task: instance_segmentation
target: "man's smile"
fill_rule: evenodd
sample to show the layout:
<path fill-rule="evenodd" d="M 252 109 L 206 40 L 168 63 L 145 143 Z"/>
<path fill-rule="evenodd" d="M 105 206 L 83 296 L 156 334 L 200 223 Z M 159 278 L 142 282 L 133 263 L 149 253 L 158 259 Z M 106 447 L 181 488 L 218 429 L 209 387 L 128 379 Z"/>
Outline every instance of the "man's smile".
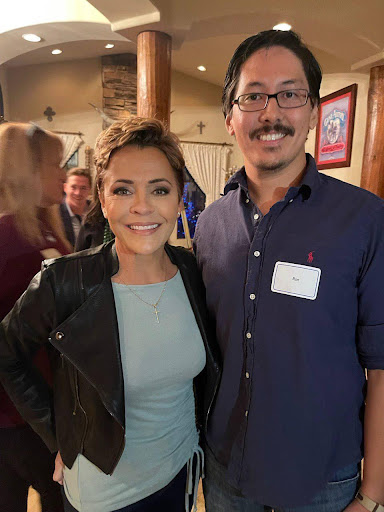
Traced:
<path fill-rule="evenodd" d="M 262 141 L 275 141 L 283 138 L 287 135 L 294 136 L 296 130 L 291 126 L 285 126 L 280 123 L 276 123 L 273 125 L 266 125 L 256 129 L 250 132 L 249 137 L 252 140 L 256 139 Z"/>
<path fill-rule="evenodd" d="M 275 141 L 280 139 L 286 136 L 285 134 L 281 133 L 273 133 L 269 134 L 261 134 L 257 136 L 257 139 L 263 141 Z"/>

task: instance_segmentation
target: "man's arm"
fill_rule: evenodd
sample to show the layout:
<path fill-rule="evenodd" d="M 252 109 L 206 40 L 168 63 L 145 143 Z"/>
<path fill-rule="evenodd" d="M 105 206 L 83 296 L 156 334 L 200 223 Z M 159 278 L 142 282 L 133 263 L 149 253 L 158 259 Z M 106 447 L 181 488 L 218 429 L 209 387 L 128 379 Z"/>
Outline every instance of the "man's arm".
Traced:
<path fill-rule="evenodd" d="M 361 491 L 372 500 L 384 505 L 384 370 L 368 370 L 368 382 L 364 423 L 364 458 L 363 479 L 361 487 Z M 345 512 L 366 512 L 365 508 L 355 500 L 352 504 L 345 509 Z"/>
<path fill-rule="evenodd" d="M 368 379 L 364 425 L 364 457 L 363 480 L 361 488 L 361 492 L 373 501 L 384 505 L 384 318 L 383 314 L 384 256 L 384 205 L 381 200 L 376 207 L 373 202 L 370 214 L 365 225 L 367 230 L 367 244 L 358 281 L 358 299 L 357 348 L 361 365 L 368 370 Z M 346 512 L 366 512 L 367 509 L 355 500 L 350 506 L 346 508 Z"/>
<path fill-rule="evenodd" d="M 364 463 L 364 476 L 361 491 L 375 501 L 384 504 L 384 370 L 368 370 L 368 383 L 364 424 L 364 446 L 365 450 Z"/>

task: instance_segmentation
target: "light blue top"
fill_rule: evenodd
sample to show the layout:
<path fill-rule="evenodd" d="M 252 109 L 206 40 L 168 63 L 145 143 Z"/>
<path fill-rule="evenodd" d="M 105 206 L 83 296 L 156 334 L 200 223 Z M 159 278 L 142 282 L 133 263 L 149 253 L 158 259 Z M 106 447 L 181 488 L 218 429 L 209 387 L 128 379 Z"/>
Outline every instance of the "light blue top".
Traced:
<path fill-rule="evenodd" d="M 156 318 L 154 308 L 140 301 L 130 290 L 134 291 L 146 301 L 153 304 L 160 296 L 164 283 L 129 286 L 113 283 L 113 289 L 118 321 L 125 396 L 126 438 L 125 449 L 113 474 L 105 475 L 82 455 L 78 455 L 72 469 L 65 468 L 64 475 L 66 496 L 72 505 L 81 512 L 109 512 L 139 501 L 164 487 L 172 480 L 191 457 L 198 445 L 198 435 L 195 422 L 195 409 L 193 389 L 193 379 L 204 368 L 206 359 L 204 346 L 179 271 L 168 283 L 158 306 L 159 324 Z"/>

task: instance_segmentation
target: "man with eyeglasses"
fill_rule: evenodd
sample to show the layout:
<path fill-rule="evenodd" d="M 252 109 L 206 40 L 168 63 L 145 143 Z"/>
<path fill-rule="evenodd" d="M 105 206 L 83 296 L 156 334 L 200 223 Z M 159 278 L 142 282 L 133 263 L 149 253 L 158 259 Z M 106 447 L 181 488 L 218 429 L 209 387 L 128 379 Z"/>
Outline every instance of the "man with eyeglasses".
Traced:
<path fill-rule="evenodd" d="M 210 413 L 206 435 L 206 476 L 204 483 L 207 512 L 342 512 L 383 511 L 384 500 L 384 202 L 368 192 L 319 173 L 313 158 L 305 152 L 305 142 L 309 131 L 317 125 L 321 71 L 316 59 L 295 33 L 270 30 L 250 37 L 239 46 L 230 62 L 224 85 L 223 108 L 228 132 L 235 136 L 244 158 L 244 166 L 227 183 L 223 197 L 208 207 L 200 216 L 195 235 L 195 250 L 207 289 L 207 303 L 215 322 L 223 363 L 222 379 Z M 360 462 L 364 452 L 364 477 L 360 487 Z"/>

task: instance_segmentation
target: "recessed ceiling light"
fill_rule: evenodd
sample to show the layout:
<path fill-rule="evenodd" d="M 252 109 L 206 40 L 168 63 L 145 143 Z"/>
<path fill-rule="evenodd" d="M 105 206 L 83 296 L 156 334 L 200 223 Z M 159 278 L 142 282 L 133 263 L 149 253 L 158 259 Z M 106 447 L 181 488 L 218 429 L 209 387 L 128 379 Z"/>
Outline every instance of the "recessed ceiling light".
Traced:
<path fill-rule="evenodd" d="M 54 55 L 58 55 L 62 53 L 62 50 L 58 49 L 53 49 L 51 53 Z"/>
<path fill-rule="evenodd" d="M 115 45 L 111 43 L 109 43 L 105 45 L 105 48 L 108 49 L 114 48 Z"/>
<path fill-rule="evenodd" d="M 198 66 L 197 68 L 198 70 L 203 72 L 207 70 L 206 69 L 205 67 L 201 65 L 202 66 Z"/>
<path fill-rule="evenodd" d="M 39 36 L 35 34 L 23 34 L 22 37 L 25 40 L 29 42 L 40 42 L 42 38 Z"/>
<path fill-rule="evenodd" d="M 279 23 L 273 27 L 273 30 L 287 31 L 291 30 L 292 26 L 286 23 Z"/>

